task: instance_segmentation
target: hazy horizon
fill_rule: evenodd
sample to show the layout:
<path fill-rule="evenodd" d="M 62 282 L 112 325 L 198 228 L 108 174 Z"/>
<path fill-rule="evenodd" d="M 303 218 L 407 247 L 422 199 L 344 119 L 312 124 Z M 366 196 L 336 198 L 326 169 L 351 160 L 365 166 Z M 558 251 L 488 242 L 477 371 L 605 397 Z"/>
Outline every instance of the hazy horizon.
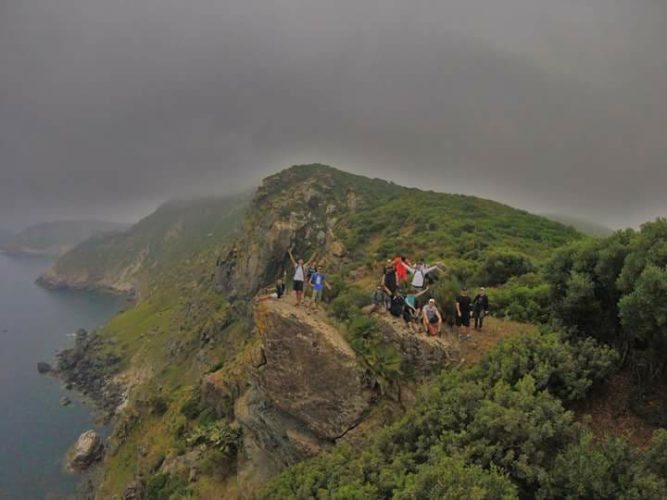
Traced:
<path fill-rule="evenodd" d="M 167 200 L 233 192 L 256 185 L 262 177 L 296 164 L 319 163 L 412 187 L 480 196 L 533 212 L 574 216 L 614 228 L 634 226 L 667 214 L 667 101 L 664 97 L 667 86 L 667 5 L 653 0 L 627 1 L 466 0 L 401 2 L 391 0 L 323 2 L 284 0 L 278 2 L 141 0 L 135 2 L 0 0 L 0 227 L 14 230 L 39 221 L 92 218 L 133 223 Z"/>

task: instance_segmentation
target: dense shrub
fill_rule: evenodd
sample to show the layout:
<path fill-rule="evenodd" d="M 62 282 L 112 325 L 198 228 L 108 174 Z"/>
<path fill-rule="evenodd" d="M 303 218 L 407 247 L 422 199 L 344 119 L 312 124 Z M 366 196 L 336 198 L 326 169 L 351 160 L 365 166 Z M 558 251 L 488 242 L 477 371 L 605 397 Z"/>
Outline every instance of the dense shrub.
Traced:
<path fill-rule="evenodd" d="M 545 283 L 524 285 L 518 280 L 512 279 L 502 287 L 488 289 L 487 291 L 494 316 L 522 322 L 545 323 L 549 321 L 551 316 L 550 297 L 550 286 Z"/>
<path fill-rule="evenodd" d="M 385 342 L 381 334 L 377 320 L 371 316 L 359 316 L 354 317 L 349 323 L 347 329 L 348 341 L 357 354 L 361 357 L 382 394 L 386 394 L 395 389 L 403 373 L 402 366 L 402 358 L 398 349 L 394 344 Z"/>
<path fill-rule="evenodd" d="M 664 375 L 667 365 L 664 354 L 667 343 L 667 225 L 667 219 L 659 219 L 655 222 L 643 225 L 639 233 L 629 230 L 619 232 L 606 239 L 589 241 L 570 246 L 556 253 L 545 269 L 545 275 L 550 285 L 554 317 L 564 325 L 583 336 L 590 336 L 617 347 L 624 352 L 632 349 L 632 355 L 627 357 L 633 364 L 641 386 L 647 387 L 650 382 Z"/>
<path fill-rule="evenodd" d="M 535 336 L 507 341 L 494 350 L 489 360 L 476 368 L 443 373 L 401 420 L 377 434 L 364 450 L 355 450 L 341 445 L 321 456 L 286 470 L 265 491 L 264 498 L 503 498 L 528 497 L 555 492 L 576 496 L 576 478 L 563 475 L 550 482 L 551 470 L 558 464 L 566 462 L 568 455 L 582 441 L 582 431 L 571 413 L 565 410 L 559 398 L 574 399 L 583 397 L 592 384 L 608 372 L 615 358 L 610 349 L 597 346 L 594 342 L 571 344 L 554 335 Z M 628 492 L 641 486 L 643 492 L 667 492 L 664 486 L 650 470 L 641 481 L 623 482 L 621 491 Z M 608 473 L 607 469 L 590 467 L 591 484 L 601 484 Z M 658 453 L 667 444 L 667 437 L 657 442 Z M 613 462 L 611 448 L 600 451 Z M 368 325 L 358 322 L 359 331 L 367 331 Z"/>
<path fill-rule="evenodd" d="M 360 310 L 365 306 L 370 304 L 372 301 L 370 293 L 354 287 L 351 287 L 338 294 L 336 298 L 330 303 L 330 312 L 338 321 L 349 321 L 355 316 L 360 314 Z"/>
<path fill-rule="evenodd" d="M 510 278 L 527 274 L 534 271 L 535 267 L 529 258 L 523 255 L 516 253 L 505 252 L 503 253 L 493 253 L 488 256 L 482 264 L 476 275 L 475 280 L 481 285 L 492 286 L 501 285 L 507 282 Z"/>
<path fill-rule="evenodd" d="M 148 500 L 165 500 L 173 498 L 181 498 L 187 493 L 187 484 L 185 480 L 178 476 L 164 473 L 160 473 L 152 476 L 148 481 L 146 487 L 145 498 Z"/>

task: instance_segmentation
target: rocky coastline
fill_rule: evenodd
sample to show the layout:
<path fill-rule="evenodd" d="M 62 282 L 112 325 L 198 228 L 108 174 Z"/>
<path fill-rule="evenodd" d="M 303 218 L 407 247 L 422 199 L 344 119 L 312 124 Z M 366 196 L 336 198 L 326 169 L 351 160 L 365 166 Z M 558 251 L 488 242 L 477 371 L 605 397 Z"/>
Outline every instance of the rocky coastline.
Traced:
<path fill-rule="evenodd" d="M 125 400 L 125 388 L 114 379 L 118 371 L 121 358 L 113 354 L 103 352 L 104 341 L 97 335 L 88 333 L 85 329 L 81 329 L 76 332 L 75 346 L 61 351 L 56 355 L 56 362 L 52 374 L 64 383 L 67 388 L 75 390 L 81 394 L 94 405 L 103 424 L 109 423 L 116 413 L 117 409 Z"/>

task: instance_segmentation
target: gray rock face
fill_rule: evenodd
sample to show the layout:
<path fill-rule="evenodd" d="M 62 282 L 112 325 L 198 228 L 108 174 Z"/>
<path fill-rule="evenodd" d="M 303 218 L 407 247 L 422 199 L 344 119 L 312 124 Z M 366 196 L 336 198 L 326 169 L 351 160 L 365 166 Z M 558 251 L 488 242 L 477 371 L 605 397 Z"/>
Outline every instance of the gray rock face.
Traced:
<path fill-rule="evenodd" d="M 103 454 L 104 448 L 101 437 L 94 430 L 90 430 L 83 433 L 79 438 L 68 454 L 67 461 L 67 465 L 68 469 L 74 472 L 78 472 L 86 470 L 94 463 L 100 460 Z"/>
<path fill-rule="evenodd" d="M 262 339 L 266 363 L 258 372 L 256 379 L 257 386 L 273 407 L 302 422 L 307 429 L 320 439 L 335 440 L 359 422 L 369 407 L 374 395 L 370 388 L 355 354 L 337 330 L 318 317 L 284 302 L 277 301 L 260 306 L 256 312 L 256 324 Z"/>
<path fill-rule="evenodd" d="M 458 358 L 458 354 L 447 341 L 437 337 L 428 337 L 422 334 L 408 331 L 404 325 L 402 319 L 396 319 L 387 315 L 377 316 L 380 322 L 381 332 L 385 341 L 397 346 L 403 359 L 414 368 L 414 372 L 419 376 L 426 376 L 437 372 Z"/>
<path fill-rule="evenodd" d="M 268 179 L 257 192 L 251 208 L 251 216 L 244 223 L 241 238 L 224 252 L 219 259 L 216 278 L 218 290 L 232 300 L 236 298 L 249 298 L 257 293 L 260 288 L 269 285 L 287 273 L 287 279 L 291 280 L 292 266 L 287 255 L 288 249 L 293 248 L 295 257 L 309 258 L 317 251 L 320 260 L 330 254 L 331 231 L 336 224 L 337 218 L 356 208 L 359 202 L 358 195 L 336 191 L 333 179 L 326 175 L 306 180 L 296 178 L 290 179 L 290 172 Z M 347 251 L 339 242 L 333 249 L 336 257 L 343 257 Z"/>

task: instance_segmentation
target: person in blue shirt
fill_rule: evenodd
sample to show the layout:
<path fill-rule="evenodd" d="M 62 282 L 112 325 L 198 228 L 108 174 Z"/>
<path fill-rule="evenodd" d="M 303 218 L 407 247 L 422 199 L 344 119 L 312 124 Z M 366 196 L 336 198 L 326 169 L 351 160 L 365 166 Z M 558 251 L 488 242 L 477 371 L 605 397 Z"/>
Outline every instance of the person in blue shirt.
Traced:
<path fill-rule="evenodd" d="M 321 302 L 324 288 L 330 289 L 330 285 L 326 281 L 326 275 L 320 269 L 316 268 L 310 279 L 310 283 L 313 289 L 312 296 L 312 300 L 314 303 Z"/>

